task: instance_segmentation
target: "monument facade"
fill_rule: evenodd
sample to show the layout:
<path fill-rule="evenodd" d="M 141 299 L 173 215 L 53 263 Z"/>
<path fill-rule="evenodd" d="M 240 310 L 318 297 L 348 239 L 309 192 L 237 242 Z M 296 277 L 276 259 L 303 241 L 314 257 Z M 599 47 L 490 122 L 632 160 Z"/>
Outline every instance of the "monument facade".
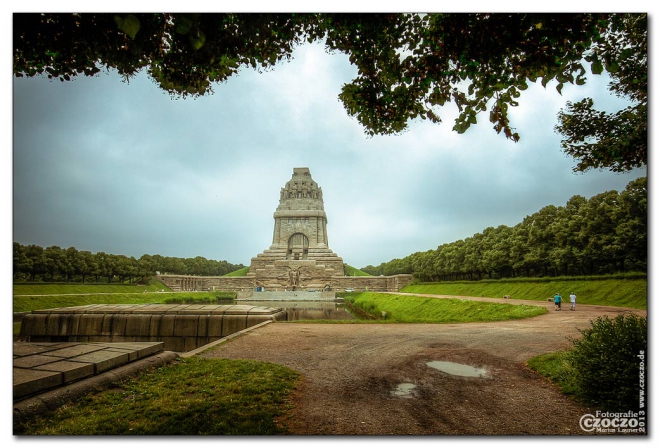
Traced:
<path fill-rule="evenodd" d="M 349 288 L 358 291 L 397 291 L 413 280 L 410 274 L 402 274 L 390 276 L 364 276 L 348 277 L 344 275 L 344 260 L 330 249 L 327 229 L 328 219 L 324 209 L 322 188 L 312 179 L 309 167 L 293 168 L 292 178 L 280 189 L 279 203 L 273 215 L 273 235 L 270 247 L 251 259 L 248 273 L 243 277 L 211 277 L 168 275 L 159 275 L 160 280 L 174 291 L 199 291 L 218 290 L 237 291 L 245 294 L 256 290 L 277 291 L 342 291 Z"/>
<path fill-rule="evenodd" d="M 271 247 L 252 259 L 248 276 L 254 275 L 256 279 L 256 286 L 268 289 L 285 289 L 289 290 L 310 289 L 330 289 L 332 285 L 332 277 L 344 275 L 343 260 L 329 248 L 327 229 L 328 218 L 324 210 L 322 190 L 312 178 L 309 168 L 294 168 L 292 177 L 280 191 L 279 205 L 274 213 L 274 227 Z"/>

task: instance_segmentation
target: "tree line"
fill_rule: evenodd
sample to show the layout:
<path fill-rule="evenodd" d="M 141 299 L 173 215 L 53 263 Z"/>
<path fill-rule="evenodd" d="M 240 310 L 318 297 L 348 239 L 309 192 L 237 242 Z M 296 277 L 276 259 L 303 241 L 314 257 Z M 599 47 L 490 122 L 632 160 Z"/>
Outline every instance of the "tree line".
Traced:
<path fill-rule="evenodd" d="M 23 245 L 14 241 L 13 248 L 13 263 L 14 281 L 87 282 L 91 279 L 95 282 L 118 282 L 123 283 L 127 280 L 131 283 L 154 275 L 158 272 L 163 274 L 213 276 L 220 276 L 244 267 L 242 264 L 235 265 L 226 261 L 209 260 L 200 256 L 189 258 L 169 257 L 145 254 L 138 258 L 100 252 L 80 251 L 73 247 L 63 249 L 57 246 L 43 247 L 36 245 Z"/>
<path fill-rule="evenodd" d="M 571 275 L 595 275 L 625 272 L 647 272 L 647 177 L 641 177 L 629 183 L 621 193 L 614 190 L 604 192 L 587 199 L 576 194 L 563 206 L 548 205 L 514 226 L 489 227 L 471 237 L 441 245 L 437 249 L 414 253 L 406 257 L 385 262 L 375 267 L 370 265 L 361 269 L 372 275 L 391 275 L 401 273 L 408 273 L 423 281 L 478 280 L 487 278 L 536 277 Z"/>

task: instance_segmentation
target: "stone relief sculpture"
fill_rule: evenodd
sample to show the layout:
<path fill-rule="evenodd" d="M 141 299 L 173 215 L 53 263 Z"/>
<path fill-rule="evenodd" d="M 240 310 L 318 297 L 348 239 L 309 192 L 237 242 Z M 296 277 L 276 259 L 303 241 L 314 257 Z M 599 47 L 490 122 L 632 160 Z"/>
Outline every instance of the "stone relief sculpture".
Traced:
<path fill-rule="evenodd" d="M 300 268 L 296 269 L 291 269 L 289 272 L 289 289 L 292 290 L 297 290 L 300 285 Z"/>

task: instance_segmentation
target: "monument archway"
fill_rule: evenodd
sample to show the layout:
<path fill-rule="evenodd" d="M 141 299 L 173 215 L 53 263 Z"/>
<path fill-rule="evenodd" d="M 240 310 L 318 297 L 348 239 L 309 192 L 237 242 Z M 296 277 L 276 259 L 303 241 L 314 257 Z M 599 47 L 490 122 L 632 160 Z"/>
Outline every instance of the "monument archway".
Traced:
<path fill-rule="evenodd" d="M 306 260 L 308 255 L 309 247 L 309 239 L 305 234 L 301 233 L 295 233 L 288 239 L 287 260 Z"/>

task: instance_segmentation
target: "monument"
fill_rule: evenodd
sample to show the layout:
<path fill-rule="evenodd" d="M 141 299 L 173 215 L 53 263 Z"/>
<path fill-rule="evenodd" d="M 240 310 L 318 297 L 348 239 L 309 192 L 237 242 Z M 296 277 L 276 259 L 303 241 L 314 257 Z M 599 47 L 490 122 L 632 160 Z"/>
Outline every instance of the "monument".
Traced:
<path fill-rule="evenodd" d="M 268 289 L 291 290 L 312 289 L 316 290 L 331 289 L 333 282 L 331 277 L 344 276 L 343 260 L 328 247 L 327 216 L 324 210 L 322 190 L 312 178 L 309 168 L 304 168 L 294 168 L 292 177 L 280 191 L 279 205 L 273 215 L 274 221 L 273 239 L 270 248 L 252 259 L 248 275 L 256 276 L 256 286 Z"/>
<path fill-rule="evenodd" d="M 249 297 L 255 291 L 343 291 L 348 288 L 357 291 L 398 291 L 412 280 L 411 274 L 401 274 L 389 276 L 345 276 L 343 259 L 333 252 L 329 247 L 327 227 L 328 219 L 324 209 L 322 188 L 312 179 L 309 167 L 293 168 L 292 178 L 280 189 L 279 203 L 273 215 L 274 221 L 272 242 L 268 249 L 252 258 L 247 274 L 242 277 L 213 277 L 170 275 L 158 275 L 159 279 L 174 291 L 206 291 L 213 290 L 236 291 L 243 297 Z"/>

